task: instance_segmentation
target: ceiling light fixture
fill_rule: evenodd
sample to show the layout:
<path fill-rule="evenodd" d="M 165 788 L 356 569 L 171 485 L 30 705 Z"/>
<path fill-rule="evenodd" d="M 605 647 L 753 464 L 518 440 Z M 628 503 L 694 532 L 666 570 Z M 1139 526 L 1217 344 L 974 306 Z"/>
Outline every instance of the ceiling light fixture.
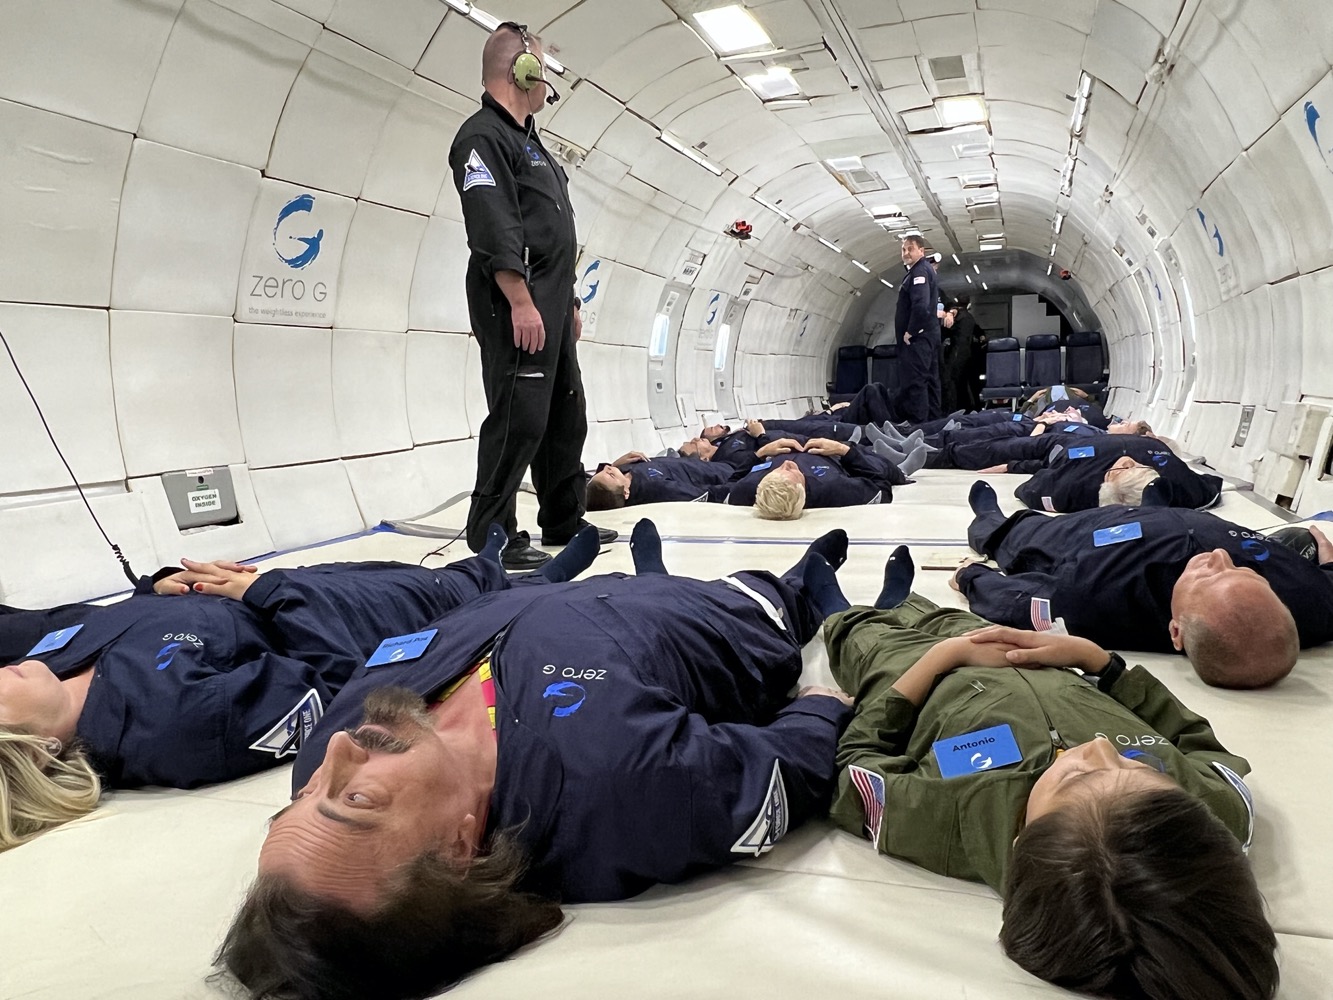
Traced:
<path fill-rule="evenodd" d="M 765 72 L 746 75 L 742 78 L 744 83 L 764 101 L 795 97 L 801 93 L 800 88 L 795 80 L 791 70 L 785 67 L 768 67 Z"/>
<path fill-rule="evenodd" d="M 1051 276 L 1053 269 L 1053 263 L 1049 263 L 1048 268 L 1046 274 L 1047 276 Z"/>
<path fill-rule="evenodd" d="M 970 285 L 972 282 L 972 277 L 969 275 L 965 275 L 966 279 Z"/>
<path fill-rule="evenodd" d="M 660 141 L 690 159 L 716 176 L 722 176 L 723 169 L 705 158 L 702 154 L 685 144 L 679 139 L 664 130 L 659 136 Z"/>
<path fill-rule="evenodd" d="M 831 242 L 822 237 L 816 236 L 818 242 L 828 248 L 840 254 L 844 252 L 843 250 Z"/>
<path fill-rule="evenodd" d="M 891 204 L 876 207 L 868 210 L 872 217 L 878 219 L 894 216 L 900 216 L 902 213 L 901 207 L 897 205 Z"/>
<path fill-rule="evenodd" d="M 1049 256 L 1053 258 L 1057 250 L 1058 243 L 1053 242 L 1052 246 L 1050 250 Z"/>
<path fill-rule="evenodd" d="M 956 265 L 961 265 L 961 261 L 958 255 L 955 253 L 951 255 L 953 260 Z"/>
<path fill-rule="evenodd" d="M 753 200 L 765 208 L 775 213 L 788 222 L 792 221 L 793 217 L 775 204 L 771 203 L 758 195 L 753 195 Z"/>
<path fill-rule="evenodd" d="M 988 285 L 983 280 L 982 286 L 983 290 L 989 291 L 988 290 Z"/>
<path fill-rule="evenodd" d="M 843 157 L 826 158 L 824 162 L 833 170 L 839 172 L 844 172 L 863 169 L 863 163 L 860 156 L 847 156 Z"/>
<path fill-rule="evenodd" d="M 857 267 L 866 273 L 870 273 L 870 267 L 856 259 L 852 259 L 852 263 Z"/>
<path fill-rule="evenodd" d="M 763 106 L 770 110 L 777 111 L 809 106 L 811 102 L 809 98 L 800 97 L 802 98 L 785 98 L 773 100 L 767 100 L 763 102 Z"/>
<path fill-rule="evenodd" d="M 719 62 L 726 64 L 731 64 L 748 61 L 755 61 L 779 56 L 786 53 L 785 48 L 771 47 L 767 49 L 754 51 L 745 51 L 735 54 L 719 56 Z"/>
<path fill-rule="evenodd" d="M 1054 234 L 1058 236 L 1061 232 L 1063 227 L 1065 216 L 1063 213 L 1057 213 L 1054 220 L 1053 229 Z"/>
<path fill-rule="evenodd" d="M 978 95 L 968 95 L 964 96 L 939 98 L 933 102 L 941 123 L 946 127 L 985 123 L 988 118 L 988 110 L 984 98 Z"/>
<path fill-rule="evenodd" d="M 986 241 L 979 244 L 979 249 L 982 251 L 995 251 L 1004 249 L 1004 245 L 1002 242 L 990 241 Z"/>
<path fill-rule="evenodd" d="M 447 5 L 457 11 L 465 15 L 470 13 L 471 5 L 467 0 L 445 0 Z"/>
<path fill-rule="evenodd" d="M 890 282 L 885 279 L 880 278 L 881 283 L 887 287 L 891 289 L 895 286 Z"/>
<path fill-rule="evenodd" d="M 469 18 L 484 27 L 489 31 L 495 31 L 499 26 L 501 22 L 499 18 L 473 5 L 468 13 Z"/>
<path fill-rule="evenodd" d="M 979 275 L 980 273 L 980 269 L 978 265 L 974 263 L 973 268 L 974 266 L 974 272 Z"/>
<path fill-rule="evenodd" d="M 553 57 L 544 53 L 543 59 L 546 65 L 550 70 L 558 75 L 564 75 L 566 71 L 565 66 Z"/>
<path fill-rule="evenodd" d="M 694 13 L 693 18 L 715 49 L 723 56 L 749 50 L 774 48 L 771 39 L 751 13 L 738 3 Z"/>

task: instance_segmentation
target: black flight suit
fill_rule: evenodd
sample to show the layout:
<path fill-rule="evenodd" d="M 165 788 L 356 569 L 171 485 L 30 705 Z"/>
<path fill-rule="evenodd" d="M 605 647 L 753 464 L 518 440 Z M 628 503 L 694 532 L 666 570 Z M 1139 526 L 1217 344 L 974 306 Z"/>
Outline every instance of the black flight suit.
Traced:
<path fill-rule="evenodd" d="M 1171 593 L 1190 557 L 1219 548 L 1226 549 L 1236 564 L 1261 574 L 1294 616 L 1303 649 L 1333 640 L 1333 562 L 1317 568 L 1290 548 L 1207 512 L 1173 508 L 1110 506 L 1053 517 L 1025 509 L 1006 519 L 1002 514 L 980 514 L 969 528 L 968 541 L 977 552 L 996 559 L 1003 573 L 975 563 L 959 572 L 958 583 L 973 612 L 995 623 L 1031 629 L 1038 600 L 1049 601 L 1049 618 L 1063 617 L 1069 632 L 1108 647 L 1170 653 Z M 1101 530 L 1119 528 L 1109 539 Z"/>
<path fill-rule="evenodd" d="M 1107 472 L 1121 458 L 1126 456 L 1156 471 L 1168 488 L 1160 492 L 1163 506 L 1205 509 L 1215 506 L 1221 497 L 1222 481 L 1218 476 L 1197 473 L 1160 441 L 1149 437 L 1116 434 L 1072 443 L 1069 448 L 1049 457 L 1046 468 L 1031 468 L 1041 463 L 1009 462 L 1009 473 L 1034 473 L 1032 477 L 1016 489 L 1014 495 L 1031 509 L 1069 513 L 1098 507 L 1098 494 Z"/>
<path fill-rule="evenodd" d="M 490 522 L 500 522 L 512 539 L 517 531 L 515 496 L 529 465 L 540 506 L 538 518 L 545 539 L 555 542 L 569 539 L 584 514 L 581 455 L 587 429 L 585 399 L 573 333 L 573 309 L 577 240 L 565 173 L 543 146 L 529 119 L 520 125 L 487 93 L 480 109 L 461 126 L 450 151 L 450 164 L 460 196 L 470 251 L 466 288 L 472 330 L 478 341 L 489 413 L 478 434 L 478 473 L 467 524 L 467 541 L 473 552 L 482 549 Z M 542 316 L 546 338 L 543 349 L 531 355 L 514 346 L 510 307 L 494 276 L 503 269 L 525 275 L 533 301 Z"/>
<path fill-rule="evenodd" d="M 729 482 L 735 474 L 731 467 L 724 463 L 704 462 L 696 458 L 682 457 L 670 458 L 654 458 L 649 462 L 638 462 L 621 467 L 630 477 L 630 491 L 626 503 L 630 505 L 664 502 L 706 501 L 710 487 Z"/>
<path fill-rule="evenodd" d="M 774 469 L 790 459 L 799 467 L 805 479 L 806 493 L 805 509 L 841 507 L 892 502 L 892 486 L 906 484 L 909 480 L 894 464 L 867 447 L 852 445 L 848 454 L 841 456 L 826 456 L 797 452 L 776 456 L 757 466 L 746 476 L 734 483 L 715 487 L 710 492 L 710 501 L 751 507 L 754 503 L 759 482 Z"/>
<path fill-rule="evenodd" d="M 895 319 L 900 379 L 898 410 L 902 419 L 918 423 L 942 416 L 939 365 L 941 335 L 937 309 L 939 298 L 938 279 L 930 262 L 924 255 L 907 272 L 900 287 Z"/>

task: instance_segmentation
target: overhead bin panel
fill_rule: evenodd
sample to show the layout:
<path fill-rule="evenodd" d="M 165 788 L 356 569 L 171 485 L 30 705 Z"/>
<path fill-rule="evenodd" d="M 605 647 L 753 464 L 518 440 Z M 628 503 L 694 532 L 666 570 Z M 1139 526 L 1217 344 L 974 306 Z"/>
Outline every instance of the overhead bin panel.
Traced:
<path fill-rule="evenodd" d="M 1118 92 L 1129 101 L 1137 102 L 1144 89 L 1147 72 L 1154 64 L 1163 39 L 1162 34 L 1133 10 L 1113 0 L 1099 0 L 1085 53 L 1084 68 L 1097 79 Z"/>

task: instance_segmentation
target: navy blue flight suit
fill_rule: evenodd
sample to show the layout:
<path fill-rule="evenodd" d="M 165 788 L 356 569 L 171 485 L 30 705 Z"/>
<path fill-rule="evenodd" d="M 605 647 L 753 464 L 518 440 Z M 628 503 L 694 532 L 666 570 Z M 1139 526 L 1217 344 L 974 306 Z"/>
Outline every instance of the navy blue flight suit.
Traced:
<path fill-rule="evenodd" d="M 801 673 L 801 647 L 818 632 L 819 619 L 794 581 L 745 571 L 730 578 L 740 585 L 657 575 L 634 577 L 612 574 L 549 587 L 520 588 L 486 596 L 431 623 L 440 632 L 420 659 L 358 671 L 301 748 L 293 772 L 293 792 L 303 788 L 324 757 L 330 735 L 361 722 L 366 694 L 382 686 L 399 684 L 431 700 L 489 653 L 495 682 L 498 761 L 488 829 L 514 832 L 532 861 L 522 887 L 569 902 L 616 900 L 767 850 L 788 830 L 826 809 L 835 778 L 835 743 L 851 711 L 836 699 L 818 696 L 788 702 L 787 694 Z"/>
<path fill-rule="evenodd" d="M 465 286 L 471 326 L 480 348 L 483 379 L 489 413 L 478 434 L 478 472 L 467 523 L 467 544 L 475 552 L 483 548 L 490 523 L 500 523 L 512 540 L 517 532 L 516 493 L 529 466 L 540 506 L 538 518 L 544 537 L 554 542 L 572 536 L 583 514 L 584 483 L 581 454 L 586 435 L 586 403 L 573 333 L 573 310 L 577 240 L 565 173 L 543 145 L 530 117 L 520 124 L 489 94 L 484 94 L 480 109 L 463 123 L 451 146 L 449 161 L 460 197 L 470 252 Z M 510 306 L 494 277 L 501 270 L 523 274 L 546 331 L 545 346 L 533 355 L 514 346 Z"/>
<path fill-rule="evenodd" d="M 927 258 L 923 256 L 906 272 L 899 290 L 895 320 L 900 380 L 900 389 L 896 408 L 902 419 L 916 424 L 941 417 L 941 392 L 939 370 L 941 335 L 937 309 L 939 294 L 937 275 Z"/>
<path fill-rule="evenodd" d="M 664 502 L 688 502 L 706 500 L 710 488 L 730 481 L 736 473 L 726 463 L 704 462 L 692 457 L 664 457 L 653 459 L 649 462 L 636 462 L 620 467 L 630 475 L 630 491 L 626 503 L 630 505 Z"/>
<path fill-rule="evenodd" d="M 1178 508 L 1109 506 L 1053 517 L 1025 509 L 1006 519 L 1002 514 L 979 515 L 969 528 L 968 541 L 977 552 L 997 560 L 1003 573 L 976 563 L 962 570 L 957 580 L 974 613 L 994 622 L 1026 629 L 1034 626 L 1035 601 L 1048 600 L 1050 618 L 1063 617 L 1069 631 L 1106 647 L 1171 653 L 1169 630 L 1171 592 L 1190 557 L 1219 548 L 1227 550 L 1236 564 L 1259 572 L 1295 617 L 1302 648 L 1333 640 L 1333 563 L 1317 568 L 1293 550 L 1210 513 Z M 1143 536 L 1098 546 L 1093 534 L 1099 530 L 1137 523 Z"/>
<path fill-rule="evenodd" d="M 140 595 L 93 611 L 65 647 L 36 656 L 63 680 L 92 664 L 94 674 L 76 730 L 97 770 L 112 787 L 159 785 L 184 788 L 234 779 L 286 762 L 307 738 L 335 694 L 384 638 L 414 631 L 444 611 L 488 591 L 509 587 L 503 572 L 496 563 L 468 558 L 437 571 L 391 563 L 345 564 L 265 572 L 248 588 L 243 601 L 196 594 L 180 596 Z"/>
<path fill-rule="evenodd" d="M 788 459 L 796 463 L 805 477 L 807 509 L 841 507 L 892 502 L 892 486 L 906 484 L 909 480 L 894 464 L 867 447 L 852 445 L 847 455 L 838 457 L 817 455 L 797 452 L 776 456 L 756 466 L 744 477 L 732 484 L 716 487 L 710 491 L 710 500 L 735 506 L 750 506 L 754 504 L 759 481 Z"/>
<path fill-rule="evenodd" d="M 1017 488 L 1014 495 L 1031 509 L 1061 512 L 1086 510 L 1098 506 L 1098 493 L 1108 470 L 1121 458 L 1127 456 L 1139 463 L 1155 470 L 1166 487 L 1161 493 L 1163 506 L 1205 509 L 1215 506 L 1221 499 L 1222 481 L 1219 476 L 1197 473 L 1160 441 L 1151 437 L 1116 434 L 1077 442 L 1048 459 L 1046 468 L 1035 462 L 1010 462 L 1008 472 L 1013 473 L 1033 473 L 1032 477 Z"/>
<path fill-rule="evenodd" d="M 757 449 L 772 439 L 768 436 L 757 438 L 751 435 L 742 427 L 725 435 L 713 442 L 717 448 L 716 453 L 707 461 L 730 466 L 736 475 L 742 475 L 760 460 L 756 456 Z"/>
<path fill-rule="evenodd" d="M 850 442 L 853 434 L 862 424 L 838 420 L 843 411 L 831 414 L 816 414 L 796 419 L 763 420 L 763 424 L 770 440 L 788 436 L 797 435 L 808 437 L 822 437 L 842 442 Z"/>

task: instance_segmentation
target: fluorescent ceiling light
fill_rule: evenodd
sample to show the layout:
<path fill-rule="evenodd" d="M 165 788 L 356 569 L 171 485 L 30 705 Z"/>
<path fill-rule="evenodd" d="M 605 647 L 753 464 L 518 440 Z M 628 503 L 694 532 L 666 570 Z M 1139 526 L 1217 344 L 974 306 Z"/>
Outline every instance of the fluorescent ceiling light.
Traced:
<path fill-rule="evenodd" d="M 958 179 L 963 189 L 990 187 L 996 185 L 996 174 L 992 171 L 981 172 L 959 175 Z"/>
<path fill-rule="evenodd" d="M 445 0 L 447 5 L 457 11 L 464 14 L 469 14 L 472 5 L 466 0 Z"/>
<path fill-rule="evenodd" d="M 1001 240 L 1005 237 L 1003 232 L 994 232 L 996 233 L 984 234 L 980 234 L 980 239 L 985 240 Z"/>
<path fill-rule="evenodd" d="M 838 157 L 826 159 L 825 163 L 832 169 L 839 172 L 844 172 L 863 169 L 863 164 L 860 156 L 849 156 L 847 157 Z"/>
<path fill-rule="evenodd" d="M 947 127 L 970 124 L 984 123 L 988 116 L 987 107 L 983 97 L 976 95 L 939 98 L 933 102 L 943 125 Z"/>
<path fill-rule="evenodd" d="M 767 100 L 763 101 L 764 107 L 774 111 L 790 109 L 801 107 L 808 107 L 811 103 L 809 98 L 785 98 L 774 100 Z"/>
<path fill-rule="evenodd" d="M 852 258 L 852 263 L 857 267 L 866 273 L 870 273 L 870 268 L 866 265 L 858 260 Z"/>
<path fill-rule="evenodd" d="M 723 55 L 759 48 L 773 48 L 771 39 L 753 16 L 738 3 L 695 13 L 692 16 L 715 49 Z"/>
<path fill-rule="evenodd" d="M 544 61 L 546 65 L 550 70 L 558 75 L 564 75 L 566 71 L 565 66 L 553 57 L 549 55 L 544 55 Z"/>
<path fill-rule="evenodd" d="M 761 99 L 768 100 L 793 97 L 799 95 L 801 91 L 790 69 L 778 66 L 768 68 L 765 72 L 746 75 L 742 79 Z"/>
<path fill-rule="evenodd" d="M 1054 257 L 1057 249 L 1058 244 L 1053 242 L 1052 246 L 1050 250 L 1049 256 Z"/>
<path fill-rule="evenodd" d="M 957 254 L 955 253 L 951 255 L 953 260 L 956 265 L 961 265 L 961 261 Z"/>
<path fill-rule="evenodd" d="M 1000 242 L 987 241 L 989 242 L 981 242 L 978 248 L 982 251 L 992 251 L 1001 250 L 1004 248 L 1004 244 Z"/>
<path fill-rule="evenodd" d="M 901 235 L 903 237 L 915 235 L 916 236 L 921 236 L 922 234 L 920 229 L 915 226 L 904 231 Z"/>
<path fill-rule="evenodd" d="M 844 252 L 843 250 L 831 242 L 822 237 L 816 236 L 818 242 L 828 248 L 840 254 Z"/>
<path fill-rule="evenodd" d="M 1047 276 L 1051 275 L 1053 271 L 1053 263 L 1050 263 L 1046 272 Z"/>
<path fill-rule="evenodd" d="M 895 286 L 890 282 L 885 279 L 881 278 L 880 280 L 882 284 L 891 289 Z"/>
<path fill-rule="evenodd" d="M 902 213 L 901 206 L 891 204 L 876 207 L 869 210 L 873 218 L 879 219 L 894 216 L 900 216 Z"/>
<path fill-rule="evenodd" d="M 483 26 L 489 31 L 495 31 L 499 26 L 501 22 L 499 18 L 474 6 L 469 11 L 469 17 L 477 23 Z"/>
<path fill-rule="evenodd" d="M 753 195 L 752 199 L 762 206 L 778 215 L 786 221 L 792 221 L 793 217 L 776 205 L 757 195 Z"/>
<path fill-rule="evenodd" d="M 1091 92 L 1093 83 L 1093 79 L 1086 71 L 1081 74 L 1078 94 L 1085 98 L 1089 96 Z"/>
<path fill-rule="evenodd" d="M 988 285 L 984 282 L 983 281 L 982 286 L 983 290 L 987 290 L 988 292 Z"/>
<path fill-rule="evenodd" d="M 740 62 L 761 60 L 786 54 L 785 48 L 771 47 L 767 49 L 752 51 L 746 51 L 730 55 L 719 56 L 719 62 L 726 64 L 731 64 Z"/>
<path fill-rule="evenodd" d="M 722 168 L 710 162 L 697 151 L 686 145 L 680 140 L 664 130 L 659 136 L 660 140 L 673 149 L 684 155 L 716 176 L 721 176 L 723 172 Z"/>
<path fill-rule="evenodd" d="M 978 265 L 974 263 L 974 272 L 979 275 L 980 273 L 980 269 Z"/>
<path fill-rule="evenodd" d="M 972 283 L 972 277 L 969 275 L 965 275 L 966 279 L 968 283 Z"/>
<path fill-rule="evenodd" d="M 1065 217 L 1063 213 L 1057 213 L 1054 220 L 1053 231 L 1058 236 L 1062 230 Z"/>

